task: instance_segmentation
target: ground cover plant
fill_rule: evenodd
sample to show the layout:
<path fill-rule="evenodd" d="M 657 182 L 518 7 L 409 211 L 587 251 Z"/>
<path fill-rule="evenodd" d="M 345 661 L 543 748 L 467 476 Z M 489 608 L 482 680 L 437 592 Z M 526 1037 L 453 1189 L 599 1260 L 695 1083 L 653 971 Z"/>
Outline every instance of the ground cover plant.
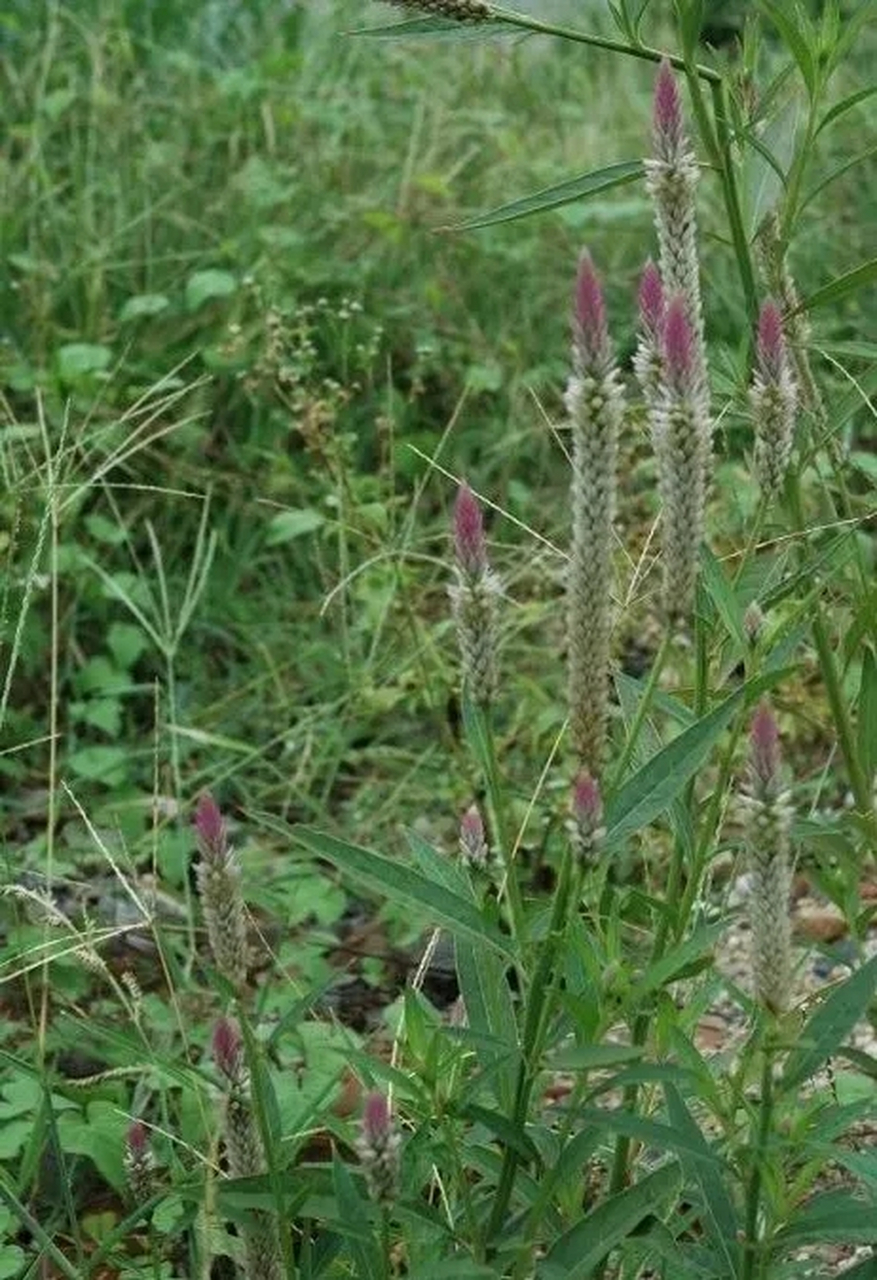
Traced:
<path fill-rule="evenodd" d="M 873 567 L 873 279 L 865 216 L 874 156 L 855 139 L 873 115 L 874 6 L 808 11 L 764 1 L 725 50 L 711 47 L 700 6 L 613 5 L 570 20 L 514 14 L 474 0 L 372 10 L 370 34 L 341 39 L 361 10 L 101 5 L 12 12 L 5 246 L 3 750 L 5 779 L 0 1160 L 0 1274 L 493 1277 L 872 1275 L 875 1262 L 874 868 L 877 677 Z M 583 120 L 583 89 L 615 96 L 592 136 Z"/>

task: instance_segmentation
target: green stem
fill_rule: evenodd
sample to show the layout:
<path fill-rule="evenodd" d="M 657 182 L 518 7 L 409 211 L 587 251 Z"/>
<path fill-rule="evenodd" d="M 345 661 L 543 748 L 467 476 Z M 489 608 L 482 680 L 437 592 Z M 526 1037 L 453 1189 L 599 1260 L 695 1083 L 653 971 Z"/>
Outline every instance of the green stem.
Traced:
<path fill-rule="evenodd" d="M 607 793 L 612 794 L 621 784 L 636 747 L 643 724 L 651 707 L 661 674 L 672 640 L 671 631 L 667 629 L 649 674 L 645 688 L 640 699 L 620 757 L 614 769 Z"/>
<path fill-rule="evenodd" d="M 389 1280 L 392 1275 L 390 1217 L 389 1206 L 381 1205 L 381 1242 L 382 1264 L 385 1277 Z"/>
<path fill-rule="evenodd" d="M 493 730 L 489 712 L 464 698 L 464 721 L 470 745 L 481 768 L 485 787 L 488 818 L 503 871 L 505 896 L 508 902 L 512 931 L 522 962 L 525 942 L 525 922 L 522 896 L 510 852 L 510 848 L 503 815 L 502 791 L 500 784 Z M 519 975 L 524 991 L 526 976 L 519 963 Z"/>
<path fill-rule="evenodd" d="M 539 20 L 528 15 L 505 9 L 499 6 L 490 6 L 491 20 L 510 24 L 535 33 L 555 36 L 609 51 L 623 54 L 652 63 L 659 63 L 665 59 L 677 70 L 687 70 L 684 58 L 645 45 L 635 44 Z M 721 75 L 713 69 L 701 64 L 695 64 L 692 69 L 697 76 L 709 83 L 721 82 Z"/>
<path fill-rule="evenodd" d="M 758 1223 L 761 1200 L 762 1173 L 771 1129 L 773 1104 L 773 1045 L 767 1042 L 764 1048 L 761 1094 L 758 1111 L 757 1130 L 753 1153 L 753 1161 L 746 1196 L 745 1250 L 741 1275 L 741 1280 L 753 1280 L 760 1251 L 758 1232 Z"/>
<path fill-rule="evenodd" d="M 694 707 L 695 715 L 701 717 L 706 709 L 709 692 L 709 668 L 707 639 L 699 593 L 695 616 L 695 649 L 696 653 Z M 609 1188 L 609 1196 L 619 1193 L 626 1186 L 631 1142 L 628 1136 L 619 1135 L 616 1142 Z M 671 906 L 680 899 L 684 872 L 685 842 L 677 836 L 670 866 L 665 895 L 666 905 Z M 670 932 L 671 914 L 668 909 L 659 915 L 650 961 L 650 967 L 658 963 L 664 955 Z M 651 1023 L 651 1012 L 647 1009 L 637 1014 L 632 1031 L 633 1047 L 643 1047 L 647 1041 Z M 638 1096 L 638 1086 L 634 1084 L 625 1088 L 622 1105 L 625 1110 L 635 1110 Z M 695 784 L 693 778 L 687 785 L 685 791 L 685 807 L 690 813 L 695 801 Z M 676 917 L 677 933 L 684 931 L 686 916 L 679 912 Z"/>
<path fill-rule="evenodd" d="M 877 818 L 874 813 L 871 786 L 861 762 L 837 664 L 825 624 L 822 606 L 818 598 L 813 603 L 812 633 L 832 717 L 857 809 L 869 823 L 872 841 L 877 847 Z M 806 533 L 798 476 L 791 477 L 786 489 L 796 528 L 803 539 Z"/>
<path fill-rule="evenodd" d="M 753 324 L 758 312 L 758 302 L 755 278 L 747 235 L 744 226 L 734 166 L 731 131 L 729 127 L 725 86 L 720 78 L 710 82 L 717 139 L 720 156 L 719 168 L 727 217 L 749 317 Z"/>
<path fill-rule="evenodd" d="M 528 989 L 527 1005 L 512 1121 L 516 1129 L 523 1130 L 534 1083 L 537 1076 L 546 1031 L 548 1026 L 556 983 L 550 982 L 556 959 L 568 923 L 573 857 L 571 848 L 566 846 L 552 910 L 548 933 L 542 944 L 533 980 Z M 501 1228 L 511 1197 L 520 1157 L 516 1148 L 507 1145 L 491 1213 L 486 1228 L 486 1241 L 492 1240 Z"/>

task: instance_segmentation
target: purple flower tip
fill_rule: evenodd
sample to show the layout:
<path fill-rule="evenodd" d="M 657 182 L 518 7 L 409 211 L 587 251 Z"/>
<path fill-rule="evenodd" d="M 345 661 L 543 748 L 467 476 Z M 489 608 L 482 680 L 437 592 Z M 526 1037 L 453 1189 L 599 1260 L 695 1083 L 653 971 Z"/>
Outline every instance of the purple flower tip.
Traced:
<path fill-rule="evenodd" d="M 204 847 L 209 851 L 214 852 L 222 849 L 225 841 L 225 825 L 219 807 L 209 793 L 203 793 L 199 798 L 195 812 L 194 823 L 198 837 Z"/>
<path fill-rule="evenodd" d="M 588 353 L 592 355 L 598 355 L 606 348 L 607 332 L 604 301 L 600 281 L 589 254 L 585 251 L 580 257 L 575 292 L 575 324 L 577 336 Z"/>
<path fill-rule="evenodd" d="M 602 812 L 602 803 L 599 785 L 595 778 L 585 770 L 580 773 L 575 780 L 573 788 L 572 803 L 573 815 L 579 824 L 595 829 L 599 823 Z"/>
<path fill-rule="evenodd" d="M 753 718 L 750 731 L 751 755 L 751 764 L 755 777 L 760 785 L 767 788 L 775 784 L 778 778 L 780 765 L 779 730 L 769 702 L 765 699 L 760 704 Z"/>
<path fill-rule="evenodd" d="M 457 561 L 463 572 L 470 576 L 476 576 L 484 572 L 486 565 L 486 551 L 482 511 L 468 483 L 462 482 L 459 487 L 454 509 L 453 528 Z"/>
<path fill-rule="evenodd" d="M 785 343 L 781 311 L 774 299 L 767 299 L 761 307 L 758 324 L 757 352 L 762 371 L 766 377 L 776 377 L 781 371 L 785 356 Z"/>
<path fill-rule="evenodd" d="M 379 1147 L 385 1143 L 390 1133 L 391 1127 L 391 1113 L 387 1097 L 382 1093 L 375 1091 L 366 1096 L 362 1124 L 363 1138 L 371 1146 Z"/>
<path fill-rule="evenodd" d="M 689 384 L 694 366 L 694 336 L 691 324 L 688 318 L 686 303 L 683 295 L 676 295 L 671 300 L 667 308 L 664 326 L 664 353 L 668 374 L 672 382 L 683 389 Z"/>
<path fill-rule="evenodd" d="M 650 259 L 644 269 L 639 283 L 638 299 L 640 319 L 642 327 L 651 337 L 656 338 L 660 334 L 664 320 L 665 306 L 664 288 L 658 268 Z"/>
<path fill-rule="evenodd" d="M 144 1124 L 139 1120 L 132 1123 L 127 1132 L 126 1143 L 129 1153 L 133 1159 L 142 1159 L 146 1152 L 148 1144 L 148 1133 Z"/>
<path fill-rule="evenodd" d="M 238 1026 L 234 1021 L 222 1016 L 217 1022 L 214 1028 L 212 1042 L 213 1058 L 220 1072 L 233 1082 L 239 1075 L 242 1063 L 241 1057 L 242 1045 Z"/>
<path fill-rule="evenodd" d="M 477 806 L 473 804 L 462 816 L 460 822 L 460 848 L 465 860 L 475 865 L 482 865 L 486 862 L 488 855 L 483 821 Z"/>
<path fill-rule="evenodd" d="M 665 58 L 661 61 L 655 85 L 653 109 L 653 123 L 656 137 L 660 142 L 664 142 L 670 150 L 675 150 L 682 137 L 682 107 L 678 86 L 669 61 Z"/>

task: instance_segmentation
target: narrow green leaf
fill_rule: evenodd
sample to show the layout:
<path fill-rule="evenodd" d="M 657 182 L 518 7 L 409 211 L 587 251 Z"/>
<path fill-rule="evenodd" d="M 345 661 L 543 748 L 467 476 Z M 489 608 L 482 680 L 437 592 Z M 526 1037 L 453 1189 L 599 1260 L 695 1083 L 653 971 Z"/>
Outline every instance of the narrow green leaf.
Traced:
<path fill-rule="evenodd" d="M 605 1200 L 557 1240 L 537 1270 L 538 1280 L 582 1280 L 605 1259 L 611 1250 L 635 1230 L 643 1220 L 653 1214 L 658 1215 L 663 1211 L 664 1201 L 676 1193 L 680 1180 L 679 1168 L 675 1163 L 660 1168 L 630 1188 Z"/>
<path fill-rule="evenodd" d="M 544 189 L 488 211 L 462 223 L 439 229 L 451 231 L 469 230 L 515 220 L 567 204 L 637 180 L 643 174 L 643 163 L 637 160 L 616 163 Z"/>
<path fill-rule="evenodd" d="M 706 1228 L 715 1250 L 724 1257 L 728 1276 L 738 1275 L 737 1254 L 738 1219 L 719 1167 L 725 1162 L 718 1160 L 706 1141 L 675 1085 L 667 1084 L 665 1088 L 669 1119 L 674 1130 L 686 1139 L 688 1149 L 679 1149 L 680 1162 L 687 1176 L 699 1185 L 704 1201 Z"/>
<path fill-rule="evenodd" d="M 877 256 L 841 276 L 803 300 L 795 310 L 800 311 L 810 311 L 837 301 L 846 296 L 857 291 L 877 278 Z"/>
<path fill-rule="evenodd" d="M 537 1149 L 527 1134 L 505 1115 L 500 1112 L 486 1108 L 478 1104 L 472 1103 L 461 1108 L 459 1114 L 477 1124 L 484 1126 L 507 1146 L 517 1151 L 525 1162 L 530 1162 L 538 1157 Z"/>
<path fill-rule="evenodd" d="M 815 130 L 815 137 L 824 129 L 828 127 L 844 114 L 877 92 L 877 84 L 871 84 L 866 87 L 848 95 L 832 107 L 825 115 Z"/>
<path fill-rule="evenodd" d="M 586 1126 L 591 1125 L 601 1130 L 623 1135 L 662 1153 L 684 1154 L 691 1159 L 711 1165 L 717 1170 L 725 1169 L 725 1162 L 706 1145 L 700 1132 L 696 1128 L 693 1135 L 689 1129 L 680 1130 L 676 1124 L 666 1124 L 651 1120 L 620 1108 L 601 1109 L 584 1107 L 576 1113 L 577 1120 Z"/>
<path fill-rule="evenodd" d="M 378 1245 L 371 1227 L 365 1205 L 358 1193 L 352 1177 L 344 1163 L 335 1155 L 333 1159 L 333 1182 L 339 1217 L 339 1222 L 335 1225 L 345 1237 L 351 1254 L 357 1266 L 357 1275 L 363 1280 L 382 1280 L 384 1273 Z"/>
<path fill-rule="evenodd" d="M 281 830 L 319 857 L 324 858 L 359 882 L 397 903 L 418 909 L 454 934 L 463 934 L 490 945 L 503 955 L 513 959 L 514 955 L 511 940 L 486 923 L 476 905 L 400 862 L 306 826 L 291 827 L 271 819 L 271 815 L 258 814 L 256 820 Z"/>
<path fill-rule="evenodd" d="M 711 550 L 705 547 L 702 553 L 701 561 L 704 584 L 729 634 L 742 649 L 746 643 L 743 627 L 743 612 L 721 563 Z"/>
<path fill-rule="evenodd" d="M 872 648 L 866 647 L 864 654 L 857 709 L 859 755 L 863 770 L 868 777 L 874 777 L 877 772 L 877 662 Z"/>
<path fill-rule="evenodd" d="M 5 1203 L 20 1226 L 28 1232 L 48 1259 L 52 1261 L 60 1273 L 70 1280 L 80 1280 L 80 1273 L 76 1266 L 70 1262 L 27 1208 L 18 1198 L 7 1183 L 6 1175 L 0 1170 L 0 1199 Z"/>
<path fill-rule="evenodd" d="M 632 833 L 643 828 L 667 808 L 706 759 L 710 751 L 725 729 L 747 692 L 742 686 L 711 712 L 681 733 L 654 756 L 623 785 L 608 803 L 606 818 L 607 833 L 603 844 L 604 852 L 616 846 Z"/>
<path fill-rule="evenodd" d="M 514 1006 L 506 975 L 506 966 L 493 950 L 459 937 L 456 942 L 456 962 L 459 985 L 466 1009 L 468 1025 L 472 1032 L 484 1038 L 478 1049 L 478 1058 L 483 1068 L 488 1071 L 503 1059 L 503 1065 L 492 1075 L 497 1103 L 508 1115 L 512 1112 L 517 1069 L 517 1030 Z"/>
<path fill-rule="evenodd" d="M 771 0 L 758 0 L 758 7 L 765 13 L 781 35 L 783 41 L 797 64 L 811 99 L 815 96 L 817 81 L 817 60 L 814 52 L 812 26 L 799 9 L 794 16 L 788 10 L 788 6 Z"/>
<path fill-rule="evenodd" d="M 349 30 L 346 35 L 387 40 L 397 40 L 427 38 L 450 41 L 470 42 L 494 36 L 519 33 L 520 29 L 517 24 L 496 19 L 489 19 L 482 22 L 463 22 L 452 19 L 436 17 L 422 17 L 385 25 Z"/>
<path fill-rule="evenodd" d="M 807 1244 L 839 1241 L 848 1245 L 877 1243 L 877 1228 L 873 1204 L 866 1200 L 855 1198 L 847 1193 L 839 1192 L 816 1196 L 805 1206 L 797 1211 L 793 1220 L 776 1238 L 777 1247 L 786 1250 Z"/>
<path fill-rule="evenodd" d="M 609 1044 L 593 1044 L 578 1046 L 563 1050 L 550 1058 L 550 1069 L 571 1072 L 580 1071 L 603 1070 L 609 1067 L 641 1059 L 644 1051 L 641 1047 Z"/>
<path fill-rule="evenodd" d="M 832 170 L 815 184 L 805 195 L 800 204 L 801 211 L 829 186 L 846 173 L 877 154 L 877 144 L 874 144 L 846 160 Z"/>
<path fill-rule="evenodd" d="M 783 1074 L 783 1085 L 788 1088 L 793 1088 L 802 1083 L 816 1072 L 830 1055 L 834 1053 L 852 1029 L 872 999 L 877 981 L 877 956 L 874 956 L 833 991 L 816 1010 L 803 1029 L 788 1057 Z"/>
<path fill-rule="evenodd" d="M 675 4 L 684 53 L 687 59 L 693 58 L 703 22 L 704 12 L 704 0 L 675 0 Z"/>
<path fill-rule="evenodd" d="M 631 991 L 631 1001 L 640 1002 L 650 993 L 662 987 L 672 980 L 682 977 L 684 971 L 711 952 L 713 945 L 726 930 L 727 923 L 721 920 L 700 927 L 677 947 L 648 967 Z"/>

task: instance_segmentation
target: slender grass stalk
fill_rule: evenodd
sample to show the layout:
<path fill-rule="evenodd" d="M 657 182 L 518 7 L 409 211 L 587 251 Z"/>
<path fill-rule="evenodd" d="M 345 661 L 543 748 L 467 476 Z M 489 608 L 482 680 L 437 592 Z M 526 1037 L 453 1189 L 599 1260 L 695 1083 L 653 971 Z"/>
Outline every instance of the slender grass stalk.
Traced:
<path fill-rule="evenodd" d="M 685 71 L 690 69 L 683 57 L 670 54 L 649 46 L 602 36 L 557 24 L 540 20 L 513 10 L 491 5 L 491 18 L 535 33 L 555 36 L 608 51 L 627 55 L 640 60 L 656 63 L 666 59 L 675 69 Z M 695 64 L 692 69 L 695 75 L 708 83 L 722 83 L 720 73 L 702 64 Z"/>
<path fill-rule="evenodd" d="M 824 619 L 824 610 L 817 598 L 813 603 L 811 630 L 835 728 L 857 809 L 868 824 L 873 844 L 877 849 L 877 816 L 874 811 L 874 803 L 871 784 L 861 763 L 856 739 L 844 694 L 840 675 Z M 806 524 L 804 520 L 799 478 L 793 475 L 786 487 L 795 524 L 801 536 L 802 546 L 806 540 Z"/>
<path fill-rule="evenodd" d="M 642 728 L 651 709 L 655 694 L 658 688 L 662 671 L 672 644 L 673 637 L 669 629 L 665 629 L 660 647 L 650 670 L 647 682 L 637 706 L 633 721 L 626 736 L 624 746 L 613 770 L 607 790 L 609 794 L 614 793 L 622 783 L 629 764 L 636 750 Z"/>
<path fill-rule="evenodd" d="M 752 1166 L 746 1191 L 745 1234 L 741 1280 L 752 1280 L 763 1273 L 763 1266 L 759 1265 L 763 1248 L 759 1232 L 759 1220 L 762 1201 L 761 1193 L 764 1167 L 773 1119 L 773 1074 L 774 1052 L 772 1043 L 768 1040 L 763 1049 L 761 1091 L 757 1113 L 753 1118 Z"/>
<path fill-rule="evenodd" d="M 529 985 L 512 1123 L 519 1132 L 524 1128 L 534 1085 L 538 1074 L 545 1033 L 551 1015 L 555 986 L 551 981 L 558 953 L 568 925 L 570 901 L 574 878 L 572 845 L 568 844 L 565 850 L 551 914 L 548 932 L 542 943 L 532 981 Z M 499 1181 L 484 1236 L 485 1251 L 501 1229 L 512 1194 L 520 1157 L 517 1147 L 506 1146 Z"/>
<path fill-rule="evenodd" d="M 698 605 L 695 610 L 695 669 L 694 712 L 699 718 L 705 712 L 709 696 L 708 640 L 699 590 Z M 664 898 L 669 906 L 679 901 L 683 886 L 686 846 L 683 839 L 676 837 Z M 616 1141 L 609 1187 L 609 1196 L 619 1193 L 627 1183 L 631 1139 L 620 1134 Z M 668 910 L 659 915 L 649 965 L 656 965 L 664 955 L 671 930 L 671 916 Z M 685 914 L 680 910 L 676 917 L 676 935 L 681 937 L 699 888 L 699 882 L 692 880 L 697 866 L 691 868 L 687 887 L 690 891 L 681 899 Z M 651 1012 L 646 1009 L 636 1016 L 632 1030 L 632 1044 L 636 1047 L 643 1047 L 647 1042 L 652 1020 Z M 639 1093 L 638 1085 L 632 1084 L 625 1087 L 622 1106 L 627 1110 L 634 1111 Z M 692 778 L 686 786 L 683 803 L 687 812 L 693 812 L 696 782 Z"/>

